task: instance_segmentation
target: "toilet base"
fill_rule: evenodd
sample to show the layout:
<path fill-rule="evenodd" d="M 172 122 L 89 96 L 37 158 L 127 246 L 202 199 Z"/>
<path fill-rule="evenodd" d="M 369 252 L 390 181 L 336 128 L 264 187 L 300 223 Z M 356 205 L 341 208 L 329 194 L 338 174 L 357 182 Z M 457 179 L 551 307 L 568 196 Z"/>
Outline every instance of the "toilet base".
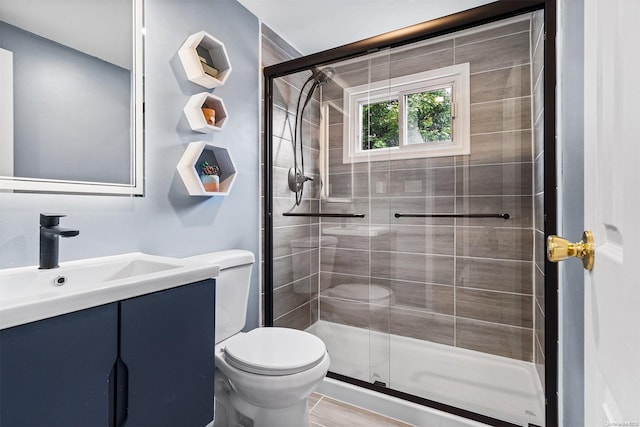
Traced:
<path fill-rule="evenodd" d="M 216 382 L 215 417 L 214 423 L 206 427 L 284 427 L 283 420 L 289 420 L 292 424 L 287 424 L 287 427 L 306 427 L 308 424 L 308 407 L 306 398 L 299 400 L 292 405 L 282 408 L 262 408 L 249 403 L 239 398 L 236 392 L 232 390 L 230 385 L 227 379 L 217 377 Z M 300 420 L 295 423 L 293 424 L 293 420 Z M 219 377 L 224 377 L 220 373 Z"/>
<path fill-rule="evenodd" d="M 234 406 L 239 412 L 240 424 L 244 427 L 282 427 L 286 426 L 295 427 L 306 427 L 308 424 L 308 416 L 307 399 L 300 400 L 295 404 L 291 406 L 283 408 L 263 408 L 257 407 L 239 399 L 234 399 L 232 394 L 232 399 Z M 243 424 L 248 421 L 251 424 Z M 287 422 L 291 424 L 283 424 Z"/>

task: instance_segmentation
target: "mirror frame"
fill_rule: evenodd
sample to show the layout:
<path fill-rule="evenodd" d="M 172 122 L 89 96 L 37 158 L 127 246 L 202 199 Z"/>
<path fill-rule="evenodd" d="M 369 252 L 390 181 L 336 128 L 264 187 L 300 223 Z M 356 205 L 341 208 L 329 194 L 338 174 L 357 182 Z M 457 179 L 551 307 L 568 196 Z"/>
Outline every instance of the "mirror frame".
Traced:
<path fill-rule="evenodd" d="M 129 184 L 121 184 L 97 182 L 57 180 L 52 179 L 13 177 L 0 176 L 0 191 L 33 192 L 58 193 L 75 193 L 109 195 L 144 196 L 144 89 L 143 85 L 144 67 L 144 0 L 132 0 L 134 30 L 133 31 L 133 98 L 131 108 L 132 112 L 131 117 L 133 123 L 132 142 L 130 153 L 133 159 L 131 163 L 131 175 L 133 182 Z"/>

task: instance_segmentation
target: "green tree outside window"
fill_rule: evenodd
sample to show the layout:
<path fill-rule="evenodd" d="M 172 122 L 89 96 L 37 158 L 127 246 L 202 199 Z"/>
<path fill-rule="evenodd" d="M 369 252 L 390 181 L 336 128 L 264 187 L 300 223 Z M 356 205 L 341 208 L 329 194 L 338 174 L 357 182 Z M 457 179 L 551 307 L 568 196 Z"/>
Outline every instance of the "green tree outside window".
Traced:
<path fill-rule="evenodd" d="M 399 144 L 398 107 L 398 99 L 362 105 L 362 149 L 365 150 L 392 147 L 397 147 Z"/>
<path fill-rule="evenodd" d="M 451 97 L 451 88 L 445 88 L 431 91 L 412 94 L 406 96 L 407 114 L 407 144 L 447 141 L 452 141 Z"/>
<path fill-rule="evenodd" d="M 445 141 L 452 141 L 451 92 L 451 87 L 411 94 L 404 96 L 406 116 L 407 116 L 406 143 L 411 144 Z M 399 99 L 394 99 L 362 105 L 362 149 L 365 150 L 394 147 L 399 146 Z"/>

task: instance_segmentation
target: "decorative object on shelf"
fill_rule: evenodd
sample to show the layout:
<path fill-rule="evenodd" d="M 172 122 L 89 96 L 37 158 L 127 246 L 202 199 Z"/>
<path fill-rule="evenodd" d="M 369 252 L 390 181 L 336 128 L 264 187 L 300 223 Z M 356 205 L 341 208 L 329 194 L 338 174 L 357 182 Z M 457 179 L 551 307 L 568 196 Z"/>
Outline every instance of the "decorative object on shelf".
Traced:
<path fill-rule="evenodd" d="M 214 68 L 212 59 L 209 51 L 202 46 L 198 46 L 196 49 L 200 62 L 204 72 L 212 77 L 217 78 L 219 73 L 218 69 Z"/>
<path fill-rule="evenodd" d="M 216 96 L 207 92 L 202 92 L 191 97 L 184 108 L 184 112 L 188 122 L 192 130 L 203 133 L 210 133 L 221 130 L 225 124 L 228 118 L 227 112 L 222 98 Z M 212 110 L 213 114 L 209 118 L 207 110 Z"/>
<path fill-rule="evenodd" d="M 219 175 L 220 171 L 218 166 L 211 166 L 206 161 L 201 164 L 202 171 L 200 177 L 204 187 L 205 191 L 212 192 L 219 192 Z"/>
<path fill-rule="evenodd" d="M 212 126 L 215 126 L 215 110 L 211 108 L 207 108 L 203 106 L 201 109 L 203 113 L 206 123 Z"/>
<path fill-rule="evenodd" d="M 232 70 L 224 44 L 206 32 L 202 31 L 189 36 L 178 52 L 182 65 L 189 80 L 197 84 L 206 88 L 211 89 L 224 84 L 228 78 Z"/>
<path fill-rule="evenodd" d="M 208 75 L 212 77 L 217 78 L 219 71 L 206 63 L 201 61 L 201 66 L 203 67 L 203 71 Z"/>
<path fill-rule="evenodd" d="M 203 141 L 197 141 L 189 144 L 177 166 L 178 172 L 189 194 L 196 196 L 224 196 L 228 195 L 235 180 L 237 174 L 235 165 L 227 148 L 222 147 Z"/>

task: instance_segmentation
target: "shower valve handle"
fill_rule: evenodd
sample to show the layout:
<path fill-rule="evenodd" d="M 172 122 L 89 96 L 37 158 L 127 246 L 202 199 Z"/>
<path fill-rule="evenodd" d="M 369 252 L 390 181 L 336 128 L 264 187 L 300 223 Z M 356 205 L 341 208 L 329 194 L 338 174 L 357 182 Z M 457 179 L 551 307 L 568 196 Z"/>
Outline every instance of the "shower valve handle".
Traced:
<path fill-rule="evenodd" d="M 290 168 L 288 175 L 288 182 L 289 188 L 292 192 L 296 193 L 302 190 L 304 183 L 308 181 L 313 181 L 313 178 L 303 175 L 301 169 Z"/>

